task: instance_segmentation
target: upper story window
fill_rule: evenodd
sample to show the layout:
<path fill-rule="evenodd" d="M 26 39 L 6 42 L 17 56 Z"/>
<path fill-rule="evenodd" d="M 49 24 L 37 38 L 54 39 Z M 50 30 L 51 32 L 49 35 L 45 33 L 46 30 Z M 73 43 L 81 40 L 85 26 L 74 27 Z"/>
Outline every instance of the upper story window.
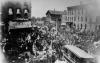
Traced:
<path fill-rule="evenodd" d="M 81 9 L 82 13 L 83 16 L 84 11 L 85 10 Z"/>
<path fill-rule="evenodd" d="M 17 14 L 21 14 L 21 13 L 20 9 L 17 9 Z"/>
<path fill-rule="evenodd" d="M 72 21 L 72 18 L 70 16 L 70 21 Z"/>
<path fill-rule="evenodd" d="M 18 8 L 16 12 L 17 16 L 16 14 L 17 18 L 21 18 L 21 9 Z"/>
<path fill-rule="evenodd" d="M 83 21 L 83 17 L 81 15 L 81 21 Z"/>
<path fill-rule="evenodd" d="M 76 15 L 77 11 L 75 9 L 74 11 L 74 15 Z"/>
<path fill-rule="evenodd" d="M 24 13 L 28 13 L 28 10 L 26 9 L 25 8 Z"/>
<path fill-rule="evenodd" d="M 78 22 L 80 18 L 78 15 Z"/>
<path fill-rule="evenodd" d="M 72 16 L 73 14 L 73 9 L 72 11 Z"/>
<path fill-rule="evenodd" d="M 79 23 L 77 26 L 77 29 L 79 29 Z"/>
<path fill-rule="evenodd" d="M 12 8 L 9 8 L 8 13 L 9 15 L 13 15 L 13 11 Z"/>
<path fill-rule="evenodd" d="M 85 17 L 85 21 L 87 22 L 87 17 Z"/>
<path fill-rule="evenodd" d="M 69 22 L 69 18 L 68 16 L 68 20 Z"/>
<path fill-rule="evenodd" d="M 80 10 L 81 12 L 80 8 L 78 9 L 76 10 L 78 11 L 76 11 L 79 16 L 80 14 Z"/>
<path fill-rule="evenodd" d="M 67 21 L 68 19 L 66 16 L 65 20 Z"/>
<path fill-rule="evenodd" d="M 74 15 L 74 21 L 76 21 L 76 17 Z"/>
<path fill-rule="evenodd" d="M 85 30 L 87 26 L 85 23 Z"/>
<path fill-rule="evenodd" d="M 72 15 L 72 9 L 70 12 L 70 15 Z"/>
<path fill-rule="evenodd" d="M 82 23 L 81 25 L 81 30 L 82 28 Z"/>
<path fill-rule="evenodd" d="M 70 15 L 70 11 L 68 11 L 68 15 Z"/>
<path fill-rule="evenodd" d="M 24 17 L 27 18 L 28 18 L 28 10 L 26 8 L 24 11 Z"/>
<path fill-rule="evenodd" d="M 73 22 L 73 18 L 72 16 L 72 20 Z"/>

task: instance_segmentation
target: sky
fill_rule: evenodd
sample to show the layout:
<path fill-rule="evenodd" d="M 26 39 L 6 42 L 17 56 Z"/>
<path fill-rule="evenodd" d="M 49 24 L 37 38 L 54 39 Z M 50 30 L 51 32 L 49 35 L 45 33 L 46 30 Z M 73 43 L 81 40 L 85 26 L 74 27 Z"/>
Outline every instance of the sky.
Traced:
<path fill-rule="evenodd" d="M 99 1 L 99 5 L 100 3 L 100 1 L 98 0 L 35 0 L 31 0 L 32 8 L 32 16 L 39 17 L 47 16 L 45 15 L 48 10 L 54 10 L 54 9 L 59 11 L 63 11 L 67 9 L 66 7 L 71 6 L 83 4 L 87 4 L 92 2 L 93 3 L 97 1 L 98 2 Z"/>
<path fill-rule="evenodd" d="M 68 7 L 68 6 L 74 6 L 74 5 L 84 4 L 84 3 L 88 3 L 91 2 L 91 1 L 94 2 L 94 1 L 100 2 L 99 0 L 31 0 L 31 4 L 32 4 L 32 13 L 31 14 L 32 16 L 34 16 L 34 17 L 45 17 L 46 15 L 45 15 L 48 10 L 54 10 L 54 9 L 59 11 L 63 11 L 67 9 L 66 7 Z M 9 1 L 9 0 L 0 0 L 0 1 L 3 1 L 4 2 L 4 1 Z M 18 0 L 18 1 L 23 1 L 23 0 Z M 28 0 L 24 0 L 24 1 L 28 1 Z M 11 0 L 11 1 L 14 1 L 14 0 Z M 97 3 L 100 4 L 100 3 Z M 16 0 L 15 1 L 16 1 Z M 29 0 L 30 1 L 30 0 Z M 100 7 L 100 6 L 99 6 Z"/>
<path fill-rule="evenodd" d="M 42 17 L 45 16 L 46 12 L 49 10 L 54 10 L 54 9 L 59 11 L 63 11 L 67 9 L 66 7 L 69 6 L 71 6 L 79 4 L 79 0 L 32 0 L 31 5 L 32 3 L 32 16 L 38 17 Z"/>

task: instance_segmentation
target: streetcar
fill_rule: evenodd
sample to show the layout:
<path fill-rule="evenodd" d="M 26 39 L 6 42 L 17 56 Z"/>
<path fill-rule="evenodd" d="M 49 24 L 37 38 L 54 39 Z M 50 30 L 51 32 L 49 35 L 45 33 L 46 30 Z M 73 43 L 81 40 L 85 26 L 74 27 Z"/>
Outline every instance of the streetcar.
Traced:
<path fill-rule="evenodd" d="M 87 53 L 83 50 L 73 45 L 67 45 L 63 46 L 63 53 L 64 57 L 68 62 L 69 63 L 95 63 L 94 58 L 93 56 Z"/>

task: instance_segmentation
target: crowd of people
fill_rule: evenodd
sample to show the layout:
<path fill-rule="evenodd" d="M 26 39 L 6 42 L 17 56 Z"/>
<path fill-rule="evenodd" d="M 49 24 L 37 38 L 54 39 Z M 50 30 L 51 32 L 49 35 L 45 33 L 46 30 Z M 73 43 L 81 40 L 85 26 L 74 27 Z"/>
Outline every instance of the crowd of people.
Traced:
<path fill-rule="evenodd" d="M 4 47 L 5 53 L 7 55 L 7 59 L 13 61 L 11 62 L 15 62 L 12 60 L 16 60 L 15 59 L 15 57 L 19 57 L 17 58 L 16 59 L 20 59 L 19 56 L 19 55 L 24 53 L 25 52 L 30 52 L 30 54 L 34 57 L 32 58 L 37 58 L 38 60 L 40 56 L 40 60 L 41 58 L 45 57 L 44 58 L 48 56 L 50 56 L 51 57 L 53 53 L 52 53 L 53 51 L 55 55 L 55 52 L 52 48 L 52 41 L 54 38 L 55 37 L 50 35 L 52 34 L 48 31 L 48 27 L 47 26 L 43 27 L 36 26 L 36 27 L 31 28 L 31 30 L 29 29 L 25 29 L 21 30 L 23 29 L 18 29 L 9 31 L 9 34 L 7 39 L 9 40 L 6 40 L 6 43 Z M 27 53 L 23 56 L 26 56 L 27 59 L 29 55 Z M 11 58 L 12 57 L 14 58 Z"/>
<path fill-rule="evenodd" d="M 86 47 L 87 46 L 91 43 L 92 44 L 93 44 L 93 40 L 94 40 L 92 35 L 89 35 L 85 33 L 81 34 L 83 33 L 77 33 L 73 30 L 72 32 L 64 30 L 66 29 L 66 27 L 62 27 L 62 30 L 61 27 L 59 29 L 61 30 L 57 30 L 55 26 L 52 26 L 51 23 L 48 27 L 47 25 L 41 26 L 35 25 L 35 26 L 29 29 L 18 29 L 14 31 L 14 30 L 9 32 L 8 39 L 10 39 L 6 41 L 6 44 L 4 49 L 5 49 L 7 55 L 9 55 L 8 59 L 9 58 L 12 59 L 9 57 L 14 56 L 19 58 L 16 59 L 20 59 L 22 62 L 21 58 L 26 59 L 24 58 L 28 58 L 24 61 L 29 62 L 27 61 L 32 62 L 28 60 L 31 58 L 32 59 L 42 60 L 46 58 L 55 58 L 47 62 L 55 62 L 55 60 L 63 58 L 62 46 L 67 44 L 68 45 L 75 45 L 84 50 L 88 51 Z M 27 52 L 29 53 L 24 53 Z M 85 34 L 87 35 L 84 35 Z"/>

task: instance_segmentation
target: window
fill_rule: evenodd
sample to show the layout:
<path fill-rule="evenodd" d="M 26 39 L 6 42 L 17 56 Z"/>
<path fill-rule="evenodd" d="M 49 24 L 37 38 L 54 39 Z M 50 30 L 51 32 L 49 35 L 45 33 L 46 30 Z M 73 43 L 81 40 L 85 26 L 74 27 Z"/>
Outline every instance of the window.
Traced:
<path fill-rule="evenodd" d="M 19 8 L 18 10 L 17 8 L 17 14 L 20 14 L 21 13 Z"/>
<path fill-rule="evenodd" d="M 9 8 L 8 13 L 10 15 L 14 14 L 13 13 L 13 12 L 12 8 Z"/>
<path fill-rule="evenodd" d="M 81 25 L 81 30 L 82 28 L 82 23 Z"/>
<path fill-rule="evenodd" d="M 99 28 L 100 27 L 96 25 L 95 27 L 98 31 Z"/>
<path fill-rule="evenodd" d="M 65 47 L 64 50 L 67 54 L 68 52 L 68 51 Z"/>
<path fill-rule="evenodd" d="M 28 10 L 26 8 L 24 11 L 24 17 L 27 18 L 28 18 Z"/>
<path fill-rule="evenodd" d="M 87 22 L 87 17 L 85 17 L 85 21 Z"/>
<path fill-rule="evenodd" d="M 72 11 L 72 16 L 73 14 L 73 9 Z"/>
<path fill-rule="evenodd" d="M 71 53 L 71 56 L 72 60 L 75 60 L 76 57 L 74 53 Z"/>
<path fill-rule="evenodd" d="M 85 30 L 87 26 L 85 23 Z"/>
<path fill-rule="evenodd" d="M 70 15 L 70 11 L 68 11 L 68 15 Z"/>
<path fill-rule="evenodd" d="M 67 21 L 68 19 L 66 16 L 65 20 Z"/>
<path fill-rule="evenodd" d="M 72 16 L 72 20 L 73 22 L 73 18 Z"/>
<path fill-rule="evenodd" d="M 71 12 L 70 10 L 70 14 L 71 16 Z"/>
<path fill-rule="evenodd" d="M 69 18 L 68 16 L 68 20 L 69 22 Z"/>
<path fill-rule="evenodd" d="M 70 16 L 70 20 L 71 22 L 71 18 Z"/>
<path fill-rule="evenodd" d="M 28 10 L 26 9 L 25 8 L 24 13 L 28 13 Z"/>
<path fill-rule="evenodd" d="M 74 12 L 76 16 L 77 13 L 77 10 L 75 8 Z"/>
<path fill-rule="evenodd" d="M 81 15 L 81 21 L 83 21 L 83 17 Z"/>
<path fill-rule="evenodd" d="M 76 17 L 74 17 L 74 21 L 76 21 Z"/>
<path fill-rule="evenodd" d="M 69 10 L 67 14 L 69 15 Z"/>
<path fill-rule="evenodd" d="M 78 16 L 80 14 L 80 10 L 78 10 Z"/>
<path fill-rule="evenodd" d="M 79 18 L 80 18 L 78 15 L 78 20 L 79 22 Z"/>
<path fill-rule="evenodd" d="M 21 10 L 19 8 L 15 10 L 18 10 L 16 12 L 16 16 L 17 18 L 21 18 Z"/>
<path fill-rule="evenodd" d="M 71 14 L 71 9 L 70 11 L 70 16 Z"/>
<path fill-rule="evenodd" d="M 82 16 L 83 14 L 83 8 L 82 10 Z"/>
<path fill-rule="evenodd" d="M 79 29 L 79 23 L 77 26 L 77 29 Z"/>

